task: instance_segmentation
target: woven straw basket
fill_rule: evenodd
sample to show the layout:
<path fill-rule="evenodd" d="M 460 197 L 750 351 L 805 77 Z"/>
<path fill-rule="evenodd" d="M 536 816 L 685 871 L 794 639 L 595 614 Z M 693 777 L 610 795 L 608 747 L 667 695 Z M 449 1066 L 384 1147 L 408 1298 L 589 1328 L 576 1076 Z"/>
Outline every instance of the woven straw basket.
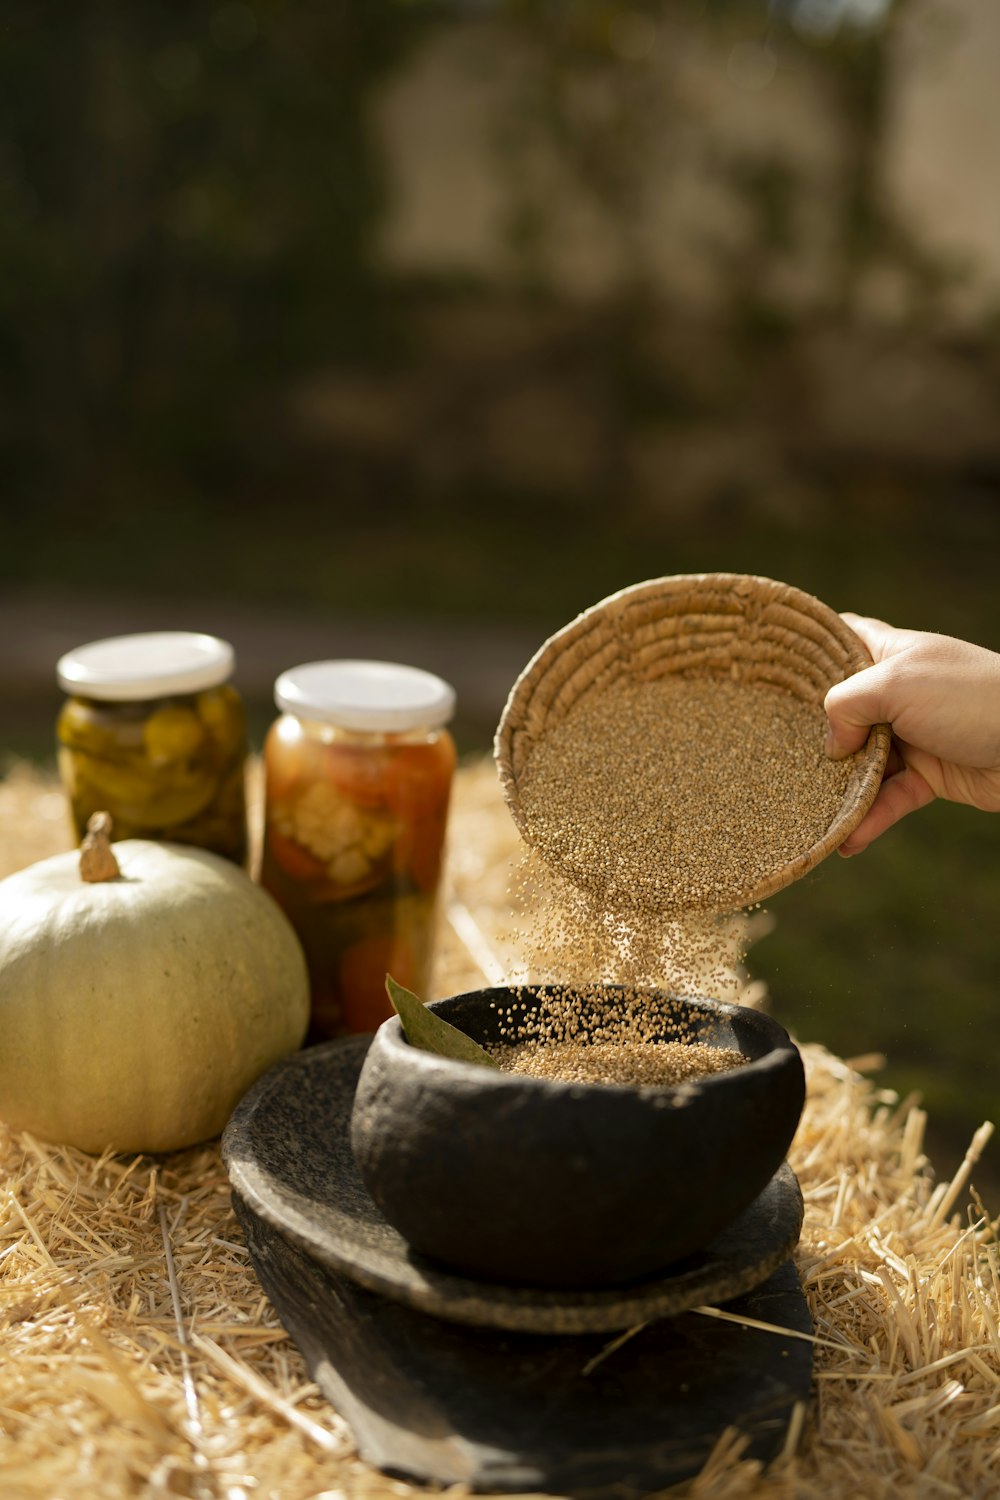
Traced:
<path fill-rule="evenodd" d="M 538 740 L 587 694 L 598 693 L 623 676 L 646 681 L 677 672 L 689 677 L 726 677 L 776 685 L 810 704 L 820 706 L 830 686 L 872 663 L 864 644 L 831 608 L 796 588 L 761 577 L 718 573 L 665 577 L 625 588 L 593 606 L 543 644 L 513 685 L 497 731 L 495 753 L 504 795 L 521 834 L 530 840 L 519 798 L 519 779 Z M 883 777 L 890 741 L 889 725 L 874 725 L 864 747 L 853 756 L 850 778 L 839 812 L 821 838 L 745 895 L 744 905 L 760 901 L 806 874 L 845 840 L 871 806 Z"/>

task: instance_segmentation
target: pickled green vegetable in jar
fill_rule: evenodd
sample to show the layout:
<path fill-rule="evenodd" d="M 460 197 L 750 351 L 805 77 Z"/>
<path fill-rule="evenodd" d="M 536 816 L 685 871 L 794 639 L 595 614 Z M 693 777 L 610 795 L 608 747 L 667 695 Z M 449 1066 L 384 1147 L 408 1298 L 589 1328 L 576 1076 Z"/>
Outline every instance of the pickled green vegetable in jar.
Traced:
<path fill-rule="evenodd" d="M 186 632 L 161 632 L 112 638 L 76 648 L 58 661 L 57 677 L 68 696 L 57 721 L 59 764 L 77 838 L 82 839 L 89 817 L 98 810 L 111 812 L 117 838 L 141 837 L 196 845 L 243 864 L 248 856 L 245 789 L 246 727 L 242 698 L 229 681 L 233 667 L 233 648 L 215 637 Z"/>

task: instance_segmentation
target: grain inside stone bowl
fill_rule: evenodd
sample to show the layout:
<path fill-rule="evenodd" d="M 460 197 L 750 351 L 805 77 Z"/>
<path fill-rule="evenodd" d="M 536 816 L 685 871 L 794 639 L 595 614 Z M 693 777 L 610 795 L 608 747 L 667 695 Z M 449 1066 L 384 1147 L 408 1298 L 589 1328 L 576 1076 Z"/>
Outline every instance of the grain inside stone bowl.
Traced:
<path fill-rule="evenodd" d="M 714 574 L 661 579 L 626 589 L 590 609 L 544 644 L 514 685 L 498 730 L 496 754 L 505 796 L 525 842 L 571 885 L 622 911 L 726 912 L 757 902 L 805 873 L 841 843 L 875 799 L 888 752 L 889 727 L 875 725 L 862 752 L 837 762 L 825 753 L 827 722 L 822 702 L 829 687 L 871 662 L 863 645 L 834 611 L 800 591 L 768 579 Z"/>
<path fill-rule="evenodd" d="M 587 982 L 522 990 L 526 1003 L 517 1000 L 496 1009 L 495 1023 L 499 1037 L 486 1048 L 495 1061 L 507 1072 L 558 1083 L 637 1088 L 671 1089 L 746 1065 L 747 1057 L 738 1047 L 699 1036 L 691 1027 L 690 1002 L 667 991 L 638 989 L 634 985 Z"/>
<path fill-rule="evenodd" d="M 671 1087 L 743 1065 L 746 1060 L 739 1050 L 696 1042 L 622 1042 L 534 1041 L 496 1046 L 492 1051 L 493 1057 L 505 1071 L 567 1083 L 660 1088 Z"/>

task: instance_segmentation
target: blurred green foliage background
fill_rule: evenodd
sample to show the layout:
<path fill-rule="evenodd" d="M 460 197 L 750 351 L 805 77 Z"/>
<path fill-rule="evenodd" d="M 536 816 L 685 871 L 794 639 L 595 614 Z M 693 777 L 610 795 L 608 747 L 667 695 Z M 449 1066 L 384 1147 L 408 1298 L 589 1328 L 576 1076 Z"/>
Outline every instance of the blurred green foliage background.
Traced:
<path fill-rule="evenodd" d="M 101 0 L 82 8 L 22 0 L 0 26 L 0 586 L 7 604 L 60 595 L 226 602 L 286 620 L 302 613 L 437 625 L 545 635 L 614 588 L 665 572 L 735 570 L 786 579 L 834 605 L 1000 645 L 1000 444 L 994 423 L 1000 352 L 990 298 L 960 314 L 972 271 L 910 233 L 885 186 L 902 29 L 912 8 L 813 3 L 808 27 L 789 3 L 584 0 L 465 4 L 348 0 Z M 965 809 L 934 807 L 852 862 L 833 861 L 773 902 L 777 928 L 750 956 L 783 1023 L 848 1055 L 884 1050 L 889 1084 L 924 1092 L 947 1163 L 1000 1101 L 996 1056 L 1000 826 Z M 448 177 L 481 99 L 484 131 L 472 177 Z M 24 691 L 5 743 L 46 753 Z M 673 272 L 691 185 L 712 197 Z M 486 749 L 494 723 L 485 714 L 462 721 L 464 749 Z M 799 151 L 818 117 L 822 183 Z M 578 260 L 591 238 L 604 247 L 601 273 L 579 274 Z M 489 244 L 458 254 L 470 222 L 489 222 Z M 427 182 L 425 209 L 413 209 L 415 159 Z M 784 108 L 753 134 L 778 89 Z"/>

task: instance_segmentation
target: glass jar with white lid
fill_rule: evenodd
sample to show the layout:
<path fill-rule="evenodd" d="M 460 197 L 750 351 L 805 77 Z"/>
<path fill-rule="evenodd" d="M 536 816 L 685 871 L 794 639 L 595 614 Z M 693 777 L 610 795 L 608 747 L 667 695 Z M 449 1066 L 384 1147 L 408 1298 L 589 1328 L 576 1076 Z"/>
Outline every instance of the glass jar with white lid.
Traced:
<path fill-rule="evenodd" d="M 419 668 L 377 661 L 335 660 L 302 664 L 279 676 L 274 699 L 281 712 L 264 741 L 265 820 L 260 880 L 291 919 L 305 951 L 311 977 L 313 1010 L 309 1041 L 317 1041 L 349 1032 L 373 1031 L 392 1011 L 384 989 L 386 973 L 426 999 L 430 981 L 437 898 L 456 751 L 447 727 L 456 705 L 454 690 L 440 678 Z"/>
<path fill-rule="evenodd" d="M 244 702 L 229 680 L 234 670 L 234 648 L 223 639 L 195 632 L 173 631 L 140 633 L 94 641 L 69 651 L 57 663 L 57 678 L 67 697 L 57 720 L 58 759 L 76 836 L 80 840 L 94 811 L 110 812 L 116 838 L 149 838 L 199 846 L 243 865 L 248 853 L 245 783 L 247 744 Z"/>

